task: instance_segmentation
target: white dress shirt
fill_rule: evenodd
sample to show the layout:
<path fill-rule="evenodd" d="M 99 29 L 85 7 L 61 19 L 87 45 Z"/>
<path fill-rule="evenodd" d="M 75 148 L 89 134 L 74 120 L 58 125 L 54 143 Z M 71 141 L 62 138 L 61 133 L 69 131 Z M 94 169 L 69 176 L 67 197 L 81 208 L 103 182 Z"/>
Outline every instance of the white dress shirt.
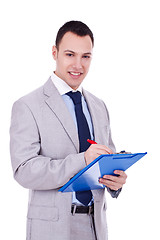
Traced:
<path fill-rule="evenodd" d="M 75 112 L 75 109 L 74 104 L 71 98 L 67 95 L 65 94 L 70 91 L 74 92 L 79 91 L 82 93 L 82 86 L 80 85 L 77 90 L 73 90 L 64 80 L 60 79 L 57 75 L 53 73 L 51 76 L 51 78 L 55 86 L 59 92 L 63 99 L 72 117 L 78 132 L 77 123 Z M 91 136 L 91 139 L 93 139 L 93 126 L 90 114 L 88 108 L 87 104 L 83 96 L 82 94 L 82 104 L 83 111 L 87 121 L 89 128 Z M 77 205 L 84 205 L 81 203 L 76 199 L 75 192 L 73 192 L 72 204 L 73 203 Z M 92 201 L 88 204 L 91 205 L 93 200 L 93 198 Z"/>

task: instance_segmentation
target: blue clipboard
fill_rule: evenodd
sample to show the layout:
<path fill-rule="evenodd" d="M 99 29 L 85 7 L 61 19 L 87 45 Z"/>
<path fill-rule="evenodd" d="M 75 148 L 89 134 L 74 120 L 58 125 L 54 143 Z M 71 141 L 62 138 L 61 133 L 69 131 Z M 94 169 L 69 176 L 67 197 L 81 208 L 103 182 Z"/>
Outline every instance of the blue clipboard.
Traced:
<path fill-rule="evenodd" d="M 98 179 L 104 175 L 116 175 L 112 172 L 114 172 L 114 170 L 121 170 L 125 171 L 126 170 L 140 159 L 148 153 L 146 151 L 145 153 L 125 154 L 112 154 L 102 155 L 97 158 L 93 161 L 87 166 L 78 173 L 71 179 L 62 187 L 58 191 L 64 192 L 83 191 L 90 190 L 101 189 L 105 187 L 104 185 L 99 183 Z"/>

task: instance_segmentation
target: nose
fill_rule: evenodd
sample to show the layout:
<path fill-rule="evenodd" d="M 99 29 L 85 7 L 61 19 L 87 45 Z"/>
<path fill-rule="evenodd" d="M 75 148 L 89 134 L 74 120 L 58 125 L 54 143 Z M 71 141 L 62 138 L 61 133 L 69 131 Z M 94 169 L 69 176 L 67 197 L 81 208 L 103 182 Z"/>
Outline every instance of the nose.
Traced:
<path fill-rule="evenodd" d="M 82 68 L 82 59 L 81 58 L 77 56 L 74 60 L 73 65 L 73 67 L 77 70 L 81 70 Z"/>

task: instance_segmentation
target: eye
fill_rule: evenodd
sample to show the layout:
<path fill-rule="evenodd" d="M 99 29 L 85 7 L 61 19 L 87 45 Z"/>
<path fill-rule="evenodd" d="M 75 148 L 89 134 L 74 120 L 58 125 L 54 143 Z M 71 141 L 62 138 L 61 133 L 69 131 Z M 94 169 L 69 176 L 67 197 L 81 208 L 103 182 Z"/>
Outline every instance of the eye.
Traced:
<path fill-rule="evenodd" d="M 88 59 L 91 57 L 88 55 L 84 55 L 83 58 Z"/>
<path fill-rule="evenodd" d="M 66 56 L 71 57 L 74 55 L 71 53 L 66 53 Z"/>

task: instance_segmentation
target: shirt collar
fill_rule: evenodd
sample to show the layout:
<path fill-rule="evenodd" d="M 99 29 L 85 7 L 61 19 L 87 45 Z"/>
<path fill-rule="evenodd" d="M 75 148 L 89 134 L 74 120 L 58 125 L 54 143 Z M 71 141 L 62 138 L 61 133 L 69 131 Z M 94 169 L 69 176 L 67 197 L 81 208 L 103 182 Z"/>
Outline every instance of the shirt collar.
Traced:
<path fill-rule="evenodd" d="M 79 91 L 80 91 L 82 95 L 82 86 L 80 85 L 77 90 L 73 90 L 65 81 L 60 78 L 54 73 L 51 75 L 51 78 L 54 84 L 58 90 L 61 96 L 62 95 L 63 95 L 70 91 L 74 92 Z"/>

